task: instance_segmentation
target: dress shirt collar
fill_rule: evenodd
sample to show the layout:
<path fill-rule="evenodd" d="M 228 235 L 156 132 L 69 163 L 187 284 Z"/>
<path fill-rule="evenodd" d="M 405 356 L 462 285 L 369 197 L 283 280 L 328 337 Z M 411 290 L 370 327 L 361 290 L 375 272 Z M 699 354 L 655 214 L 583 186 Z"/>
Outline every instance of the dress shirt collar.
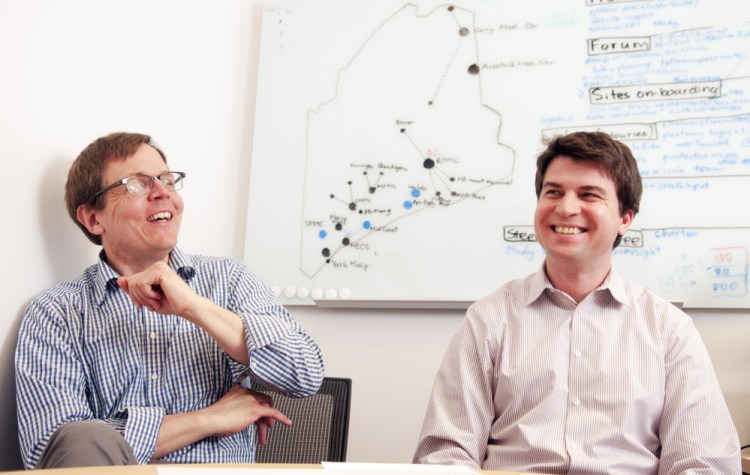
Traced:
<path fill-rule="evenodd" d="M 622 304 L 627 305 L 631 304 L 626 288 L 625 279 L 612 268 L 600 286 L 596 288 L 593 292 L 602 291 L 609 291 L 610 295 Z M 546 274 L 545 263 L 543 263 L 534 275 L 532 275 L 529 282 L 529 289 L 525 304 L 529 305 L 537 300 L 543 294 L 546 289 L 553 291 L 558 291 L 549 280 Z"/>
<path fill-rule="evenodd" d="M 93 291 L 97 302 L 100 306 L 108 294 L 113 291 L 120 290 L 116 280 L 120 275 L 108 264 L 104 250 L 99 252 L 99 260 L 97 266 L 97 272 L 94 279 Z M 175 246 L 170 253 L 168 265 L 178 273 L 182 279 L 188 282 L 195 276 L 195 266 L 191 258 Z"/>
<path fill-rule="evenodd" d="M 547 278 L 545 270 L 545 264 L 543 263 L 536 273 L 531 276 L 529 283 L 529 289 L 525 305 L 529 305 L 536 301 L 543 293 L 546 288 L 554 288 Z"/>
<path fill-rule="evenodd" d="M 597 290 L 608 289 L 613 298 L 622 304 L 630 306 L 631 304 L 631 300 L 626 289 L 626 285 L 625 281 L 620 274 L 612 268 L 602 284 Z"/>

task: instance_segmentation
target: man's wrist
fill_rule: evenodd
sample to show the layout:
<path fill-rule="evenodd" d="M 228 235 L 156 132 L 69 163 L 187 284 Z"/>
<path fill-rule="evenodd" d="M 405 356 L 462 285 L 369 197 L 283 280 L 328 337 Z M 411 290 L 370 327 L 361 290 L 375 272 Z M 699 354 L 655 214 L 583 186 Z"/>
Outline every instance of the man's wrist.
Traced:
<path fill-rule="evenodd" d="M 182 317 L 199 326 L 204 327 L 203 321 L 209 312 L 209 306 L 214 304 L 208 299 L 199 295 L 195 295 L 194 299 L 186 307 Z"/>

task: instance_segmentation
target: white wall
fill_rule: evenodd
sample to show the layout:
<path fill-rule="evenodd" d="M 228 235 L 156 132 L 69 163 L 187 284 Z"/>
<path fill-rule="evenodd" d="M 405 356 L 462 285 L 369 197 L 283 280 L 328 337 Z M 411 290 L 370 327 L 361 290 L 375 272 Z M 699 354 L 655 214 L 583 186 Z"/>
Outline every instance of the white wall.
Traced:
<path fill-rule="evenodd" d="M 0 440 L 11 441 L 0 445 L 0 470 L 20 468 L 16 435 L 13 358 L 20 316 L 32 296 L 60 281 L 75 277 L 94 260 L 97 252 L 70 221 L 62 203 L 64 181 L 69 163 L 92 139 L 117 129 L 150 133 L 166 151 L 174 168 L 189 173 L 183 195 L 187 204 L 180 246 L 195 252 L 242 257 L 257 65 L 262 2 L 253 0 L 0 0 L 0 157 L 2 165 L 0 205 L 4 224 L 0 235 L 1 289 L 0 310 Z M 328 375 L 352 377 L 355 382 L 349 444 L 349 461 L 410 462 L 433 377 L 444 350 L 463 313 L 453 311 L 328 310 L 292 308 L 294 314 L 316 339 L 325 353 Z M 750 361 L 750 315 L 745 311 L 690 311 L 707 344 L 743 443 L 750 442 L 750 379 L 745 365 Z"/>

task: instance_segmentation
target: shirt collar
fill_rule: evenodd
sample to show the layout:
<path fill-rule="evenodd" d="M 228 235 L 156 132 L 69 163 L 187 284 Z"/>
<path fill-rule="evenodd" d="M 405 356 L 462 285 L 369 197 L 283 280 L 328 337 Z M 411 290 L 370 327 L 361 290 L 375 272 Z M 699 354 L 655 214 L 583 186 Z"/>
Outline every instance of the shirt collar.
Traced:
<path fill-rule="evenodd" d="M 192 260 L 188 255 L 184 253 L 178 248 L 174 247 L 170 253 L 169 266 L 177 272 L 184 281 L 189 282 L 195 275 L 195 266 Z"/>
<path fill-rule="evenodd" d="M 532 275 L 529 284 L 529 290 L 525 304 L 529 305 L 537 300 L 542 294 L 546 288 L 553 288 L 546 276 L 545 266 L 543 263 L 534 275 Z"/>
<path fill-rule="evenodd" d="M 610 269 L 608 276 L 597 290 L 602 289 L 608 289 L 611 295 L 620 303 L 628 306 L 631 304 L 630 299 L 626 290 L 626 286 L 625 281 L 622 276 L 613 269 Z"/>
<path fill-rule="evenodd" d="M 117 278 L 121 276 L 108 264 L 104 250 L 100 250 L 97 267 L 98 272 L 95 278 L 94 291 L 97 302 L 101 305 L 108 294 L 114 291 L 121 289 L 117 283 Z M 189 256 L 175 246 L 170 253 L 168 265 L 177 272 L 184 281 L 189 282 L 195 275 L 195 266 Z"/>
<path fill-rule="evenodd" d="M 106 296 L 112 291 L 119 289 L 116 280 L 120 275 L 107 263 L 105 251 L 102 249 L 99 254 L 99 259 L 96 267 L 97 271 L 95 276 L 93 289 L 96 301 L 100 305 L 102 304 Z"/>
<path fill-rule="evenodd" d="M 630 305 L 630 300 L 626 288 L 625 281 L 620 274 L 612 268 L 600 286 L 593 291 L 608 290 L 612 297 L 622 304 L 626 305 Z M 547 277 L 545 269 L 545 264 L 543 263 L 534 275 L 531 276 L 529 290 L 525 304 L 528 305 L 536 301 L 543 293 L 547 289 L 555 289 Z"/>

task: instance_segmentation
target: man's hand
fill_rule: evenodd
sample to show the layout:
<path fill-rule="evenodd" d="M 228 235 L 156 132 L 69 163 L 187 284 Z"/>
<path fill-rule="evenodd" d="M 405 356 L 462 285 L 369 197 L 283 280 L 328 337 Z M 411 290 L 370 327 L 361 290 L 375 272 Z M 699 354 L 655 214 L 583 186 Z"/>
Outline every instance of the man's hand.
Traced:
<path fill-rule="evenodd" d="M 137 307 L 146 306 L 149 310 L 166 315 L 173 314 L 181 317 L 203 328 L 221 347 L 231 358 L 243 365 L 249 364 L 249 357 L 244 334 L 244 323 L 237 315 L 216 305 L 208 299 L 199 295 L 173 270 L 166 263 L 158 262 L 144 271 L 125 277 L 117 278 L 118 285 L 126 292 Z"/>
<path fill-rule="evenodd" d="M 152 457 L 157 459 L 184 447 L 210 436 L 229 436 L 241 431 L 255 423 L 258 427 L 258 433 L 259 443 L 263 445 L 267 442 L 267 432 L 275 420 L 287 425 L 291 425 L 291 421 L 287 417 L 272 406 L 271 398 L 265 395 L 237 385 L 230 389 L 228 393 L 212 405 L 193 412 L 166 415 L 162 422 L 157 439 L 156 449 Z"/>
<path fill-rule="evenodd" d="M 190 319 L 191 309 L 196 306 L 196 301 L 200 298 L 178 274 L 165 263 L 159 262 L 142 272 L 126 277 L 118 278 L 117 283 L 130 297 L 133 302 L 137 307 L 146 306 L 149 310 L 163 314 L 174 314 Z"/>
<path fill-rule="evenodd" d="M 264 394 L 256 392 L 238 385 L 233 387 L 225 396 L 211 406 L 204 408 L 201 412 L 212 428 L 211 435 L 220 436 L 227 436 L 232 435 L 244 429 L 254 423 L 258 426 L 259 444 L 265 445 L 267 438 L 267 432 L 273 424 L 274 419 L 286 425 L 291 425 L 291 421 L 281 412 L 272 407 L 272 402 L 270 397 Z"/>

